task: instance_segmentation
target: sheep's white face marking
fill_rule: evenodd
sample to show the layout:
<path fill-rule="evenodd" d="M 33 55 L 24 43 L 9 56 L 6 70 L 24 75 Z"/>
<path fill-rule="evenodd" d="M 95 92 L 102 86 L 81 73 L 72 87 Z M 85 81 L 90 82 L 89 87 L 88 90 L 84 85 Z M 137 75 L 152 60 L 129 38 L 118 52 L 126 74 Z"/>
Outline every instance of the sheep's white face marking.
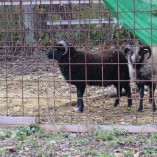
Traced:
<path fill-rule="evenodd" d="M 130 63 L 136 63 L 137 59 L 136 61 L 136 56 L 137 55 L 133 54 L 129 56 L 129 59 Z"/>
<path fill-rule="evenodd" d="M 129 59 L 130 63 L 136 63 L 137 62 L 137 58 L 136 57 L 138 53 L 139 49 L 139 47 L 138 46 L 134 46 L 132 49 L 132 54 L 130 54 Z M 140 58 L 139 57 L 139 59 L 140 59 Z"/>
<path fill-rule="evenodd" d="M 132 55 L 132 52 L 128 51 L 126 55 L 127 55 L 128 64 L 130 79 L 131 81 L 135 81 L 136 79 L 136 74 L 135 76 L 136 72 L 135 74 L 135 69 L 131 61 L 132 60 L 135 60 L 135 55 Z M 132 58 L 133 59 L 131 59 L 131 58 Z"/>

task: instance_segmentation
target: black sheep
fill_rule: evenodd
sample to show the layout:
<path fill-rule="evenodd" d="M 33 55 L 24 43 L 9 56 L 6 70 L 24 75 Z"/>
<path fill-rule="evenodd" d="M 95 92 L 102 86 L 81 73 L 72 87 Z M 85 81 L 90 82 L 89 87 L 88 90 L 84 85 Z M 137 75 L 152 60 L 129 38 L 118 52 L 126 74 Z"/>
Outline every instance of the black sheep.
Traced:
<path fill-rule="evenodd" d="M 58 61 L 61 72 L 67 82 L 76 86 L 77 90 L 78 110 L 82 113 L 84 108 L 83 100 L 83 96 L 86 86 L 86 85 L 103 86 L 108 86 L 113 85 L 116 87 L 117 91 L 117 97 L 114 103 L 114 106 L 117 106 L 119 103 L 119 98 L 121 94 L 123 88 L 125 89 L 127 97 L 128 97 L 128 106 L 129 108 L 132 104 L 130 86 L 129 78 L 130 80 L 126 56 L 121 52 L 111 50 L 95 53 L 90 53 L 81 51 L 77 51 L 74 47 L 69 47 L 66 41 L 59 41 L 55 47 L 51 49 L 47 55 L 49 59 L 54 59 Z M 118 64 L 121 63 L 123 64 Z"/>
<path fill-rule="evenodd" d="M 136 81 L 137 86 L 138 88 L 140 101 L 139 105 L 138 112 L 141 112 L 143 109 L 143 103 L 144 91 L 144 87 L 145 85 L 149 87 L 149 102 L 152 103 L 152 110 L 155 111 L 156 109 L 156 107 L 154 99 L 154 94 L 156 86 L 157 74 L 156 68 L 149 62 L 151 61 L 150 59 L 152 51 L 151 50 L 150 46 L 144 45 L 143 45 L 139 47 L 137 51 L 133 52 L 133 51 L 131 48 L 127 47 L 124 51 L 128 58 L 129 67 L 130 77 L 132 77 L 132 80 Z"/>

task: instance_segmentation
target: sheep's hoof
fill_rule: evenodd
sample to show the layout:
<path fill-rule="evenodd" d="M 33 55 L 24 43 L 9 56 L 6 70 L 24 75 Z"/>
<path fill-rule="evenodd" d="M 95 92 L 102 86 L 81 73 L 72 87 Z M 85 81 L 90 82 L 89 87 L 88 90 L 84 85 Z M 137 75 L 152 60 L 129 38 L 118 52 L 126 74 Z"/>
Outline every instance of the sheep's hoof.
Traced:
<path fill-rule="evenodd" d="M 132 105 L 132 100 L 128 100 L 128 107 L 131 107 Z"/>
<path fill-rule="evenodd" d="M 116 107 L 119 105 L 117 104 L 112 105 L 115 107 Z"/>
<path fill-rule="evenodd" d="M 155 112 L 156 110 L 156 108 L 153 108 L 152 111 Z"/>
<path fill-rule="evenodd" d="M 83 113 L 83 109 L 78 109 L 79 112 Z"/>
<path fill-rule="evenodd" d="M 79 112 L 83 112 L 84 108 L 85 107 L 82 107 L 78 106 L 78 110 Z"/>
<path fill-rule="evenodd" d="M 130 104 L 126 107 L 129 108 L 133 107 L 132 106 L 132 104 Z"/>
<path fill-rule="evenodd" d="M 114 103 L 114 107 L 117 107 L 119 103 L 119 100 L 117 98 Z"/>
<path fill-rule="evenodd" d="M 152 99 L 149 99 L 149 103 L 152 103 Z"/>
<path fill-rule="evenodd" d="M 131 110 L 131 106 L 129 106 L 125 109 L 130 110 Z"/>
<path fill-rule="evenodd" d="M 136 110 L 139 112 L 143 112 L 143 110 L 141 109 Z"/>

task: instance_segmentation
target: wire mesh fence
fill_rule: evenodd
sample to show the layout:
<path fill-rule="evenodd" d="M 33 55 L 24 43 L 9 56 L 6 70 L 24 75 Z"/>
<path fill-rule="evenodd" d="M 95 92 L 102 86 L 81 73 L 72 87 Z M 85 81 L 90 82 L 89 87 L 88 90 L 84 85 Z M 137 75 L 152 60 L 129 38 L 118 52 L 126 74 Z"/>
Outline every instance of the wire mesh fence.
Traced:
<path fill-rule="evenodd" d="M 125 92 L 123 90 L 118 107 L 114 107 L 114 99 L 121 94 L 121 83 L 130 82 L 126 78 L 127 73 L 123 73 L 124 70 L 120 67 L 127 67 L 132 63 L 121 62 L 121 54 L 125 56 L 124 49 L 127 44 L 133 46 L 141 44 L 141 42 L 130 29 L 124 29 L 122 24 L 119 19 L 114 17 L 112 13 L 101 0 L 48 0 L 42 1 L 40 0 L 10 1 L 5 0 L 0 3 L 0 65 L 0 116 L 31 116 L 38 117 L 39 122 L 43 123 L 68 124 L 122 124 L 130 125 L 139 124 L 152 124 L 156 123 L 156 112 L 152 112 L 151 103 L 148 102 L 149 98 L 149 90 L 145 87 L 144 104 L 143 112 L 138 112 L 139 102 L 140 101 L 138 89 L 136 89 L 136 84 L 139 80 L 130 80 L 132 105 L 131 109 L 127 108 L 128 100 Z M 47 55 L 50 49 L 54 53 L 56 49 L 65 48 L 64 44 L 59 47 L 55 44 L 62 39 L 68 43 L 68 60 L 66 63 L 62 62 L 58 62 L 52 59 L 48 59 Z M 77 104 L 82 98 L 77 95 L 78 93 L 75 85 L 71 82 L 82 82 L 86 88 L 83 97 L 84 106 L 84 113 L 78 111 Z M 78 55 L 73 62 L 70 58 L 71 52 L 79 52 L 84 53 L 84 57 L 80 62 Z M 142 81 L 152 84 L 156 81 L 154 70 L 151 65 L 151 74 L 154 78 L 146 81 L 144 78 Z M 64 66 L 68 66 L 67 76 L 69 81 L 65 81 L 66 77 L 63 77 L 62 72 Z M 149 64 L 155 66 L 156 54 L 152 53 L 152 58 Z M 109 52 L 116 53 L 116 62 L 112 61 L 113 56 L 107 55 Z M 156 99 L 156 92 L 154 97 L 150 95 L 150 100 Z M 96 79 L 100 72 L 102 77 Z M 76 73 L 77 78 L 72 79 Z M 136 24 L 136 20 L 133 20 L 134 24 Z M 73 50 L 73 46 L 77 51 Z M 111 61 L 107 61 L 109 57 Z M 111 76 L 114 72 L 115 76 Z M 105 59 L 102 57 L 105 54 Z M 115 94 L 118 90 L 118 95 Z"/>

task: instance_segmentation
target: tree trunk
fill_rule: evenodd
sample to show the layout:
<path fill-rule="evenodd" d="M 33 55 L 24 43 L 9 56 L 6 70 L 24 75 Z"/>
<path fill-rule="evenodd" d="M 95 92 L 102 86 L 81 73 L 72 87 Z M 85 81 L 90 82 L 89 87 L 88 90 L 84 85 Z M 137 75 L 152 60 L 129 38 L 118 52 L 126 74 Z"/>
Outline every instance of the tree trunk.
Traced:
<path fill-rule="evenodd" d="M 25 30 L 25 44 L 27 45 L 31 45 L 35 46 L 36 45 L 35 30 L 35 21 L 34 23 L 35 19 L 35 15 L 33 14 L 34 6 L 28 5 L 30 6 L 23 6 L 23 22 Z"/>

